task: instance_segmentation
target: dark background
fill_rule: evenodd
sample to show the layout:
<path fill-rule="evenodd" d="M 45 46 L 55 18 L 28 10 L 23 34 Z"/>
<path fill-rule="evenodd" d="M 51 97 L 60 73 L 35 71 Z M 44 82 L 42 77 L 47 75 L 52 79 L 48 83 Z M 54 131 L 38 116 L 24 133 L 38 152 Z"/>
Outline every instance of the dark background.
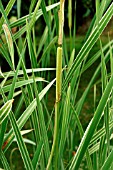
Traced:
<path fill-rule="evenodd" d="M 73 15 L 71 16 L 76 15 L 76 26 L 77 28 L 82 25 L 85 18 L 90 17 L 92 18 L 94 16 L 95 10 L 95 0 L 72 0 L 72 13 Z M 22 2 L 21 9 L 21 17 L 28 14 L 29 12 L 29 8 L 31 1 L 32 0 L 22 0 L 24 1 L 20 1 Z M 65 0 L 65 22 L 67 25 L 68 19 L 67 21 L 68 17 L 67 15 L 68 11 L 68 0 Z M 9 15 L 9 17 L 13 15 L 17 16 L 15 15 L 17 15 L 16 2 L 12 9 Z M 2 1 L 4 8 L 5 8 L 8 2 L 8 0 L 2 0 Z M 48 1 L 45 1 L 46 5 L 48 5 Z M 76 4 L 76 9 L 75 8 L 75 2 Z M 58 0 L 55 1 L 58 2 Z M 76 11 L 75 13 L 75 9 Z M 43 20 L 42 21 L 43 23 Z"/>

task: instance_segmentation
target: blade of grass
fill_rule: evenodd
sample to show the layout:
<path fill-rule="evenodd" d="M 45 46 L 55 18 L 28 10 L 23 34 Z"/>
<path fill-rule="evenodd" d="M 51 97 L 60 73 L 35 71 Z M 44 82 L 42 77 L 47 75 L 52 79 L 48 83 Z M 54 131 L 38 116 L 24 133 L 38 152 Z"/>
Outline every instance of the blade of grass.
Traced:
<path fill-rule="evenodd" d="M 82 139 L 83 135 L 84 135 L 84 131 L 81 124 L 78 116 L 73 106 L 74 105 L 71 105 L 72 111 L 73 109 L 74 114 L 77 124 L 79 131 L 81 139 Z M 86 159 L 87 165 L 89 170 L 93 170 L 91 157 L 90 156 L 89 150 L 87 148 L 86 153 Z"/>
<path fill-rule="evenodd" d="M 91 57 L 92 58 L 88 60 L 86 64 L 85 62 L 84 68 L 82 69 L 82 73 L 88 69 L 98 58 L 99 60 L 99 58 L 101 54 L 101 50 L 99 50 L 96 54 Z M 103 47 L 102 48 L 103 54 L 107 49 L 107 51 L 110 49 L 108 49 L 111 44 L 112 46 L 113 41 L 108 41 L 110 42 Z"/>
<path fill-rule="evenodd" d="M 17 121 L 18 126 L 21 131 L 22 128 L 25 124 L 28 119 L 36 107 L 37 105 L 36 99 L 34 99 L 30 104 L 19 118 Z M 6 137 L 5 136 L 4 142 L 6 143 L 5 150 L 5 152 L 11 143 L 13 137 L 14 139 L 14 133 L 12 137 L 13 130 L 11 129 Z M 55 79 L 47 85 L 39 94 L 39 99 L 42 100 L 42 99 L 47 92 L 53 84 L 55 81 Z"/>
<path fill-rule="evenodd" d="M 18 1 L 17 2 L 17 18 L 20 18 L 21 16 L 21 7 L 22 1 L 20 0 Z"/>
<path fill-rule="evenodd" d="M 106 154 L 104 154 L 104 160 L 105 160 L 107 156 L 107 151 L 109 155 L 110 147 L 110 142 L 109 137 L 110 139 L 109 124 L 109 108 L 108 104 L 107 104 L 104 110 L 104 119 L 106 132 L 107 144 L 107 150 L 105 145 L 105 149 L 104 148 L 105 138 L 105 137 L 102 138 L 100 144 L 99 159 L 100 157 L 99 161 L 100 167 L 102 163 L 103 164 L 102 160 L 103 156 L 103 154 L 104 150 L 105 150 L 106 150 Z M 104 90 L 107 85 L 107 71 L 105 63 L 104 55 L 102 45 L 101 38 L 99 37 L 100 46 L 101 54 L 101 62 L 102 64 L 101 69 L 102 85 L 102 94 Z M 97 24 L 99 32 L 100 35 L 99 21 L 100 19 L 99 3 L 99 0 L 97 1 L 96 2 L 96 14 Z M 106 5 L 106 0 L 105 3 Z"/>
<path fill-rule="evenodd" d="M 26 22 L 27 28 L 27 39 L 29 52 L 31 63 L 32 68 L 37 68 L 38 66 L 37 67 L 37 62 L 35 53 L 32 41 L 31 36 L 31 32 L 29 28 L 31 26 L 27 23 L 29 22 Z"/>
<path fill-rule="evenodd" d="M 91 139 L 93 134 L 94 134 L 94 131 L 97 126 L 98 123 L 102 115 L 102 113 L 106 104 L 107 101 L 112 88 L 113 78 L 113 76 L 112 76 L 108 83 L 108 85 L 107 85 L 105 90 L 102 96 L 98 106 L 95 112 L 95 114 L 93 118 L 89 124 L 86 131 L 85 132 L 81 142 L 77 151 L 76 155 L 74 157 L 69 169 L 71 170 L 72 169 L 78 169 L 78 168 L 85 153 Z"/>
<path fill-rule="evenodd" d="M 87 87 L 82 96 L 79 100 L 76 106 L 77 106 L 76 111 L 79 116 L 80 113 L 82 108 L 85 101 L 86 97 L 87 96 L 89 91 L 93 84 L 96 78 L 99 74 L 101 71 L 101 65 L 100 63 L 93 75 Z M 109 59 L 109 50 L 106 54 L 105 58 L 105 62 L 107 63 Z"/>
<path fill-rule="evenodd" d="M 26 85 L 32 83 L 33 83 L 33 79 L 31 77 L 30 79 L 22 81 L 16 82 L 15 85 L 15 89 Z M 12 85 L 13 84 L 5 86 L 1 89 L 5 92 L 3 93 L 9 92 Z M 39 81 L 44 81 L 44 79 L 42 78 L 38 78 L 40 77 L 36 78 L 36 82 Z M 1 92 L 1 91 L 0 89 L 0 94 Z"/>
<path fill-rule="evenodd" d="M 12 108 L 12 104 L 14 100 L 13 99 L 8 101 L 1 107 L 3 108 L 0 108 L 0 126 L 2 123 L 8 115 L 10 112 Z"/>
<path fill-rule="evenodd" d="M 70 55 L 72 52 L 72 0 L 68 0 L 68 25 L 69 29 L 70 43 Z"/>
<path fill-rule="evenodd" d="M 26 169 L 31 170 L 33 170 L 33 166 L 29 156 L 29 154 L 27 150 L 26 146 L 20 133 L 18 126 L 16 122 L 16 120 L 13 114 L 11 113 L 9 116 L 13 129 L 13 131 L 14 131 L 17 142 L 21 155 L 23 159 L 24 164 Z"/>
<path fill-rule="evenodd" d="M 30 15 L 32 11 L 35 6 L 36 2 L 36 0 L 32 0 L 30 6 L 29 11 Z"/>
<path fill-rule="evenodd" d="M 47 164 L 50 153 L 49 142 L 47 134 L 47 131 L 45 122 L 44 115 L 41 103 L 40 102 L 38 91 L 37 86 L 36 88 L 35 76 L 34 78 L 34 87 L 36 96 L 36 100 L 38 109 L 38 113 L 40 122 L 41 136 L 43 140 L 44 148 L 44 152 L 46 160 L 46 164 Z M 51 170 L 51 167 L 50 168 Z"/>
<path fill-rule="evenodd" d="M 32 158 L 32 162 L 34 169 L 35 170 L 36 169 L 39 162 L 40 157 L 43 147 L 43 142 L 42 139 L 39 143 L 34 155 L 33 160 Z"/>
<path fill-rule="evenodd" d="M 4 169 L 11 170 L 8 162 L 7 161 L 7 160 L 3 152 L 4 151 L 0 151 L 0 158 L 2 162 Z"/>
<path fill-rule="evenodd" d="M 22 25 L 26 24 L 26 20 L 29 20 L 30 14 L 27 15 L 22 17 L 17 20 L 17 21 L 10 23 L 10 27 L 12 28 L 13 27 L 23 26 Z M 60 3 L 58 2 L 59 3 L 55 3 L 46 7 L 46 10 L 49 11 L 52 9 L 53 9 L 58 6 L 59 6 Z M 37 21 L 38 19 L 43 13 L 41 9 L 40 8 L 37 12 L 36 19 Z M 31 14 L 31 18 L 33 18 L 33 16 L 34 12 L 32 13 Z"/>
<path fill-rule="evenodd" d="M 105 135 L 105 126 L 101 128 L 101 129 L 94 133 L 94 134 L 90 142 L 89 147 L 93 145 L 95 142 L 96 141 L 100 140 L 98 139 Z M 109 129 L 111 130 L 113 125 L 113 121 L 109 122 Z"/>
<path fill-rule="evenodd" d="M 48 41 L 50 44 L 51 36 L 51 28 L 50 23 L 51 19 L 48 15 L 46 10 L 46 6 L 45 1 L 42 1 L 41 4 L 41 6 L 44 18 L 45 21 L 47 26 L 48 26 Z"/>
<path fill-rule="evenodd" d="M 56 42 L 57 40 L 57 36 L 53 38 L 44 51 L 41 57 L 41 58 L 38 63 L 40 63 L 43 59 L 43 58 L 46 54 L 47 52 L 48 54 L 48 50 L 50 50 Z"/>
<path fill-rule="evenodd" d="M 108 7 L 109 5 L 112 1 L 113 0 L 109 0 L 105 1 L 107 0 L 102 0 L 101 3 L 100 10 L 99 8 L 100 14 L 100 19 Z M 95 26 L 96 15 L 95 14 L 92 20 L 89 28 L 85 37 L 84 42 L 85 42 L 87 38 L 88 38 L 91 33 L 91 32 Z"/>
<path fill-rule="evenodd" d="M 8 15 L 12 8 L 16 0 L 10 0 L 7 5 L 5 11 L 6 16 L 8 16 Z M 0 19 L 0 30 L 1 30 L 3 22 L 4 22 L 4 20 L 3 15 Z M 2 5 L 1 0 L 0 0 L 1 6 L 2 8 Z"/>
<path fill-rule="evenodd" d="M 59 161 L 60 163 L 63 155 L 63 153 L 66 140 L 66 136 L 68 135 L 66 135 L 68 131 L 69 125 L 70 110 L 70 101 L 71 95 L 70 97 L 71 93 L 71 89 L 70 85 L 69 85 L 65 101 L 63 111 L 63 113 L 62 118 L 63 116 L 62 120 L 61 131 L 60 141 L 59 148 Z"/>
<path fill-rule="evenodd" d="M 12 111 L 11 113 L 10 111 L 9 116 L 9 117 L 14 133 L 17 140 L 17 142 L 21 155 L 23 159 L 24 164 L 26 168 L 26 169 L 30 170 L 30 169 L 32 170 L 33 168 L 29 155 L 24 142 L 23 141 L 22 137 L 17 124 L 16 121 L 15 117 Z M 19 63 L 16 70 L 15 76 L 13 80 L 13 82 L 11 88 L 11 89 L 13 91 L 9 92 L 8 98 L 12 98 L 15 85 L 17 74 L 20 66 L 21 60 L 20 58 Z M 6 128 L 7 121 L 5 122 L 5 126 Z M 3 133 L 2 137 L 4 135 L 3 130 L 2 135 Z M 7 100 L 5 97 L 4 100 Z"/>
<path fill-rule="evenodd" d="M 109 169 L 112 163 L 113 153 L 113 149 L 108 156 L 108 157 L 104 163 L 104 164 L 101 169 L 101 170 L 105 170 Z"/>
<path fill-rule="evenodd" d="M 96 26 L 92 33 L 89 37 L 85 43 L 82 47 L 82 48 L 78 54 L 67 75 L 62 87 L 63 89 L 64 90 L 71 79 L 73 74 L 76 69 L 81 63 L 82 61 L 92 48 L 97 40 L 98 40 L 99 36 L 98 29 L 98 27 Z M 107 24 L 110 20 L 112 16 L 113 12 L 112 13 L 113 8 L 113 4 L 112 2 L 110 6 L 102 18 L 99 23 L 100 33 L 100 35 L 103 31 Z"/>
<path fill-rule="evenodd" d="M 43 46 L 45 43 L 47 39 L 47 34 L 48 36 L 47 32 L 48 34 L 48 27 L 46 26 L 40 40 L 37 53 L 37 59 L 41 51 Z"/>
<path fill-rule="evenodd" d="M 16 81 L 17 77 L 18 71 L 19 70 L 22 58 L 22 56 L 18 63 L 16 71 L 12 82 L 12 86 L 10 88 L 8 95 L 8 100 L 12 99 L 13 97 L 15 86 Z M 1 142 L 2 144 L 3 140 L 6 128 L 8 119 L 6 118 L 4 122 L 2 123 L 0 137 L 1 135 Z M 1 90 L 3 99 L 6 103 L 7 100 L 2 89 Z M 0 144 L 0 149 L 2 147 Z"/>
<path fill-rule="evenodd" d="M 27 74 L 32 73 L 33 70 L 34 74 L 36 72 L 48 71 L 52 71 L 57 69 L 55 68 L 35 68 L 31 69 L 26 69 L 26 72 Z M 15 72 L 14 71 L 10 71 L 10 75 L 9 72 L 5 72 L 4 71 L 3 76 L 6 77 L 8 73 L 10 78 L 11 77 L 14 76 Z M 24 73 L 24 71 L 23 70 L 19 70 L 18 73 L 18 75 L 23 75 Z M 2 78 L 1 74 L 0 77 L 1 78 Z"/>
<path fill-rule="evenodd" d="M 6 45 L 2 43 L 2 46 L 0 48 L 0 52 L 2 55 L 4 57 L 11 68 L 13 71 L 13 65 L 11 61 L 11 59 L 9 55 L 8 50 L 5 49 L 7 49 Z"/>

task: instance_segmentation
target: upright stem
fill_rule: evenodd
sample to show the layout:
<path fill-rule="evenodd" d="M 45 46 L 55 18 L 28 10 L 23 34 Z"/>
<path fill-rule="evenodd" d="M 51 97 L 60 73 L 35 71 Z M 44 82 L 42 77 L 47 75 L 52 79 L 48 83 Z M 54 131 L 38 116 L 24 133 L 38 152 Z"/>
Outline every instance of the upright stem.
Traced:
<path fill-rule="evenodd" d="M 70 55 L 72 52 L 72 30 L 71 32 L 72 28 L 72 0 L 68 0 L 68 25 L 69 29 L 70 43 Z"/>
<path fill-rule="evenodd" d="M 62 46 L 63 37 L 63 33 L 64 21 L 64 6 L 65 0 L 60 0 L 60 9 L 58 14 L 59 16 L 59 34 L 58 41 L 58 45 Z"/>
<path fill-rule="evenodd" d="M 60 9 L 58 13 L 59 17 L 59 32 L 58 43 L 57 54 L 57 58 L 56 75 L 56 94 L 55 111 L 55 121 L 54 130 L 53 143 L 50 156 L 48 162 L 48 164 L 46 170 L 50 170 L 49 169 L 52 159 L 54 153 L 55 155 L 55 162 L 54 169 L 58 170 L 58 162 L 57 164 L 58 158 L 58 135 L 59 119 L 59 106 L 61 99 L 61 94 L 62 78 L 62 50 L 63 34 L 64 18 L 64 4 L 65 0 L 60 0 Z"/>

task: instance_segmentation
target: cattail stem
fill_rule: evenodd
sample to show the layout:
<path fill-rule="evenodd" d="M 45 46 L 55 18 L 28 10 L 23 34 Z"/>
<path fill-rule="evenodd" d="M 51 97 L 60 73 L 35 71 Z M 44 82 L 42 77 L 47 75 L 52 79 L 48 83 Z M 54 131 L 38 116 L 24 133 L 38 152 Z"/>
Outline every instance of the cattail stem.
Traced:
<path fill-rule="evenodd" d="M 58 169 L 58 162 L 57 164 L 58 160 L 58 135 L 59 119 L 59 106 L 61 99 L 61 94 L 62 78 L 62 50 L 63 34 L 64 18 L 64 4 L 65 0 L 60 0 L 60 9 L 58 14 L 59 16 L 59 32 L 58 43 L 57 54 L 57 58 L 56 75 L 56 94 L 55 111 L 55 121 L 54 130 L 53 143 L 50 156 L 48 162 L 48 164 L 46 170 L 49 170 L 53 155 L 54 153 L 55 157 L 55 161 L 54 166 L 55 164 L 54 169 L 58 170 L 56 169 Z"/>
<path fill-rule="evenodd" d="M 58 14 L 59 16 L 59 34 L 58 41 L 58 45 L 62 46 L 63 37 L 63 33 L 64 21 L 64 6 L 65 0 L 60 0 L 60 9 Z"/>
<path fill-rule="evenodd" d="M 72 51 L 72 31 L 71 33 L 72 27 L 72 0 L 68 0 L 68 25 L 69 29 L 70 43 L 70 55 Z"/>
<path fill-rule="evenodd" d="M 57 62 L 56 75 L 56 102 L 59 102 L 61 98 L 61 91 L 62 77 L 62 49 L 63 48 L 59 47 L 57 49 Z"/>

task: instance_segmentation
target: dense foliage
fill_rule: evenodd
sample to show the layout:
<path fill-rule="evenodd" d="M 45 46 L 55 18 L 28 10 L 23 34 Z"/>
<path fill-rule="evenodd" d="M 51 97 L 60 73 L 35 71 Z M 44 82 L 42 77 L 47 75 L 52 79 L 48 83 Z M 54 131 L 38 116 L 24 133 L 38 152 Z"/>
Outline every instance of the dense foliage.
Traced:
<path fill-rule="evenodd" d="M 102 33 L 113 16 L 113 2 L 110 0 L 96 0 L 96 11 L 89 28 L 82 43 L 81 48 L 77 53 L 75 44 L 76 38 L 76 3 L 73 9 L 72 0 L 68 1 L 67 17 L 68 21 L 68 25 L 64 25 L 64 21 L 66 16 L 65 5 L 65 0 L 61 0 L 57 2 L 53 0 L 46 2 L 42 0 L 32 0 L 28 8 L 29 14 L 21 17 L 22 1 L 10 0 L 5 8 L 0 0 L 0 11 L 1 15 L 0 22 L 0 55 L 1 59 L 0 82 L 0 134 L 0 167 L 7 170 L 14 169 L 21 169 L 32 170 L 36 169 L 47 170 L 58 169 L 65 170 L 63 169 L 75 170 L 79 169 L 100 170 L 113 169 L 113 164 L 112 159 L 113 155 L 112 134 L 113 122 L 112 118 L 113 104 L 113 58 L 112 54 L 113 42 L 108 32 L 108 42 L 103 46 L 101 38 Z M 90 99 L 94 106 L 91 113 L 92 117 L 88 122 L 87 127 L 83 127 L 86 120 L 81 120 L 84 104 L 92 89 L 93 93 L 93 99 Z M 92 65 L 94 72 L 81 95 L 79 92 L 83 76 L 90 71 Z M 17 4 L 17 16 L 11 19 L 9 15 L 16 2 Z M 99 44 L 99 49 L 95 54 L 91 55 L 91 51 L 98 40 Z M 42 16 L 45 25 L 41 25 L 41 32 L 38 32 L 39 27 L 38 23 Z M 98 85 L 101 95 L 97 102 L 98 95 L 97 91 Z M 24 162 L 21 166 L 16 161 L 20 158 L 20 162 Z M 75 15 L 71 12 L 74 8 Z M 14 158 L 12 154 L 17 153 Z M 56 64 L 53 69 L 54 62 Z"/>

